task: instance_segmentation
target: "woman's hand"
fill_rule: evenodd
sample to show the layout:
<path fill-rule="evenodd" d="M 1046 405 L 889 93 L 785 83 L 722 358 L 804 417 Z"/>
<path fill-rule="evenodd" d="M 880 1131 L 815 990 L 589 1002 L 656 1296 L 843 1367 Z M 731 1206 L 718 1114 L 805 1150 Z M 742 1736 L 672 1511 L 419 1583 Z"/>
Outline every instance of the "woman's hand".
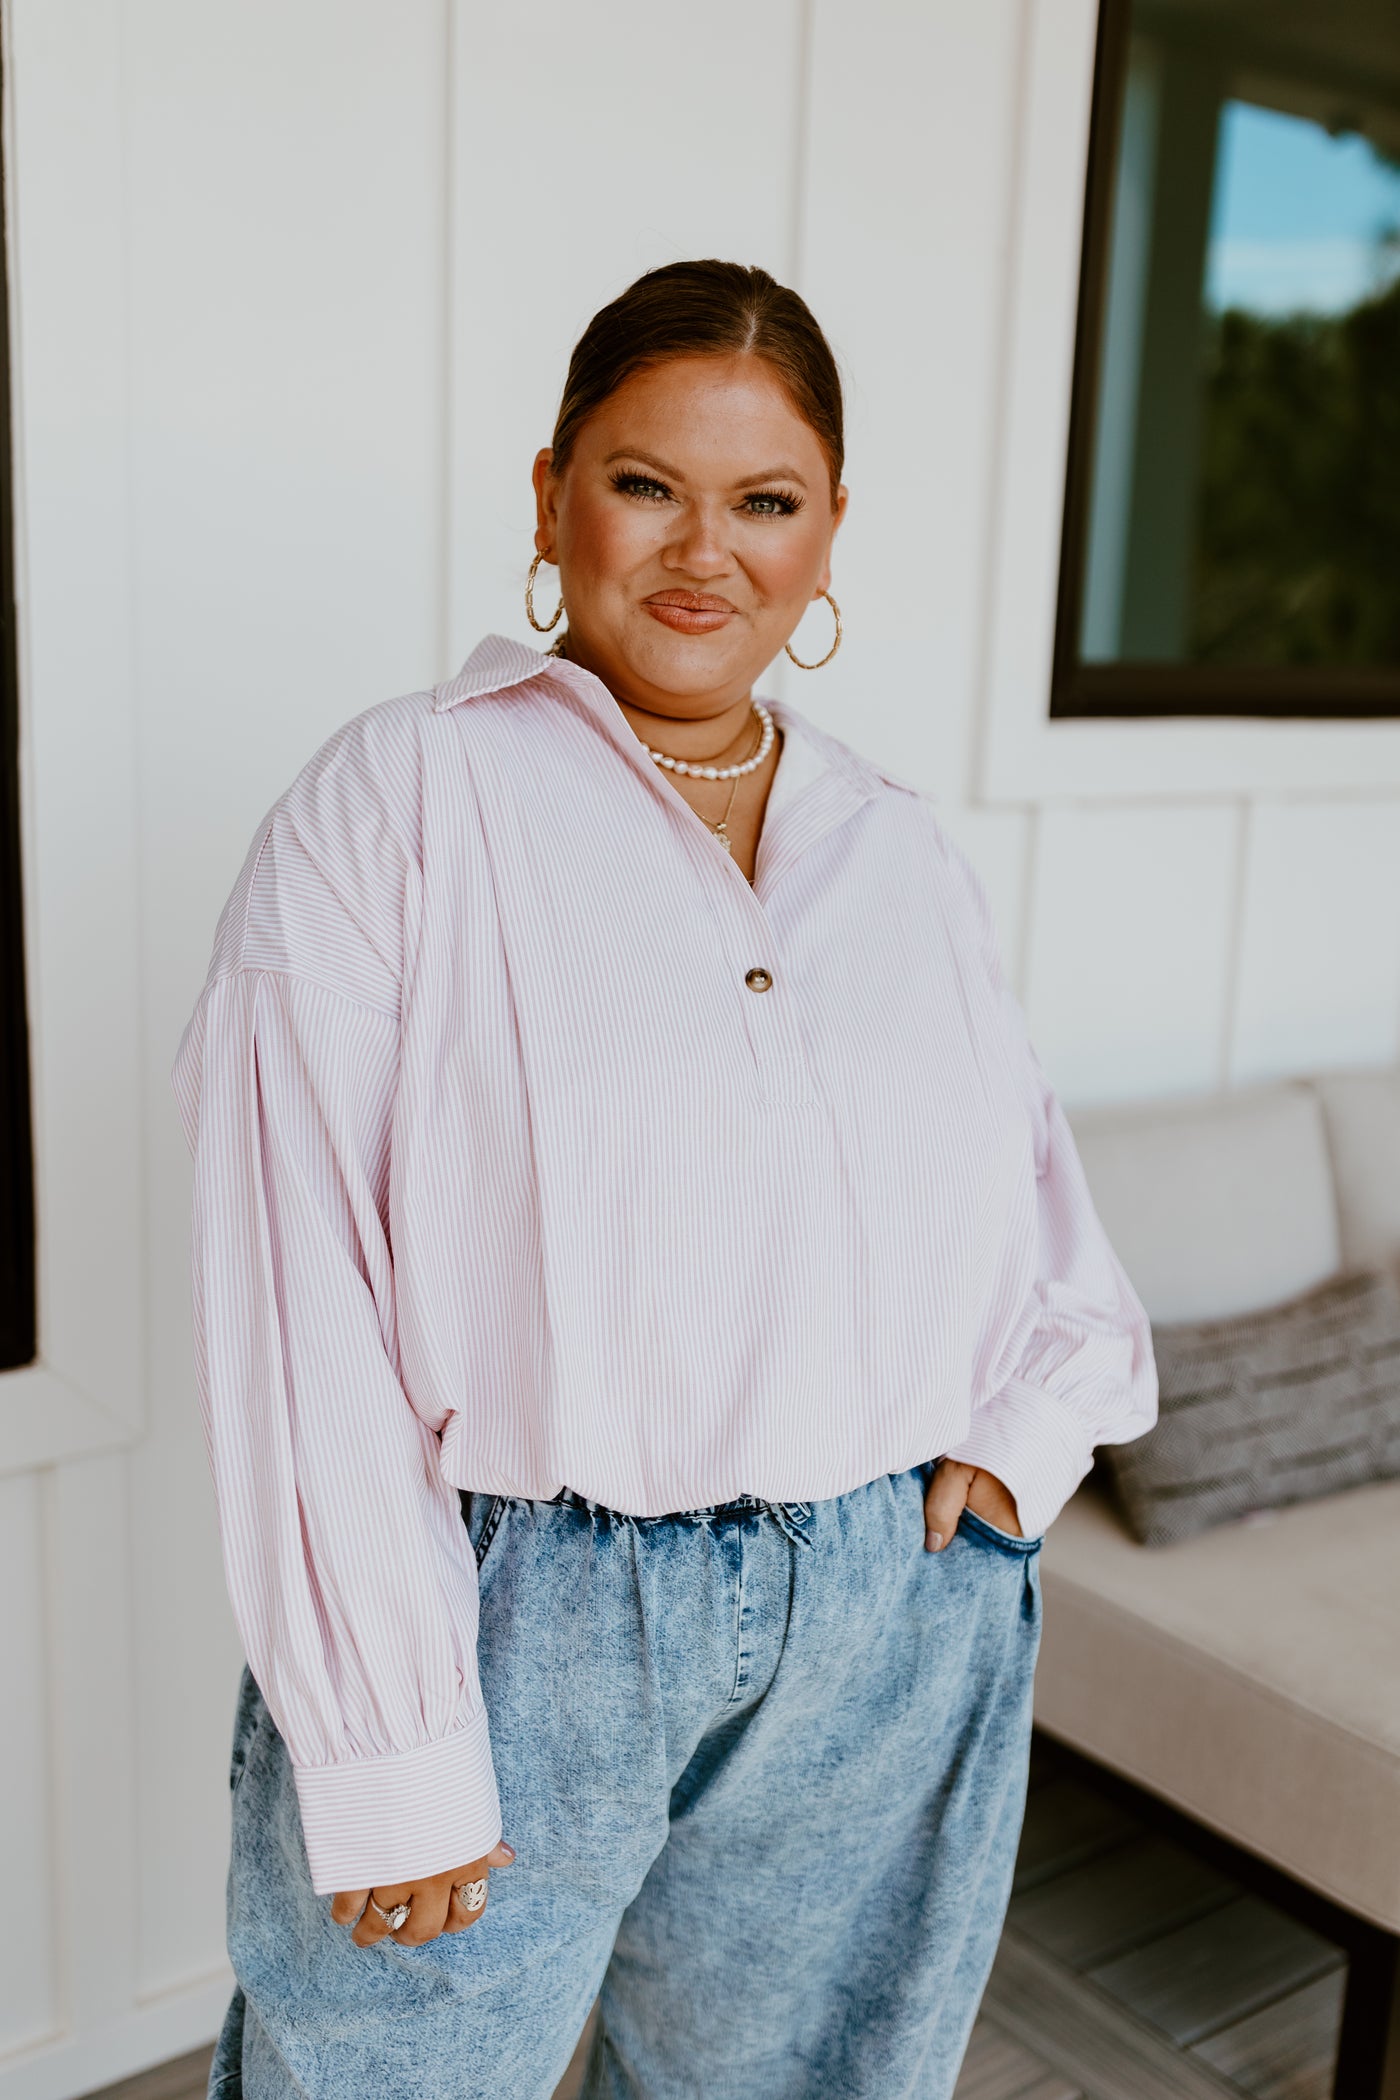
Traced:
<path fill-rule="evenodd" d="M 465 1930 L 484 1916 L 490 1869 L 510 1866 L 516 1855 L 508 1844 L 500 1840 L 489 1854 L 452 1871 L 412 1883 L 398 1884 L 336 1894 L 331 1903 L 331 1917 L 336 1923 L 355 1927 L 350 1936 L 358 1946 L 369 1947 L 390 1936 L 397 1944 L 419 1946 L 443 1933 L 452 1934 Z M 391 1935 L 387 1922 L 371 1907 L 370 1898 L 388 1913 L 399 1903 L 410 1902 L 409 1914 L 403 1925 Z M 468 1910 L 468 1898 L 476 1907 Z"/>
<path fill-rule="evenodd" d="M 948 1459 L 940 1459 L 927 1489 L 924 1501 L 927 1551 L 940 1551 L 953 1536 L 964 1506 L 996 1527 L 1016 1537 L 1022 1536 L 1015 1499 L 1002 1482 L 988 1471 Z"/>

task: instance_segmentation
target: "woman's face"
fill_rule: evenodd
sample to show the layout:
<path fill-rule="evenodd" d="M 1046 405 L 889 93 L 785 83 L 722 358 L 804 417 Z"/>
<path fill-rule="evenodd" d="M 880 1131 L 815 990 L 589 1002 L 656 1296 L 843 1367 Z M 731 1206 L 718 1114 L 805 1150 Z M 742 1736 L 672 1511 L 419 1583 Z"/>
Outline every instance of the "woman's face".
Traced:
<path fill-rule="evenodd" d="M 653 713 L 700 720 L 748 697 L 755 678 L 782 648 L 809 603 L 829 586 L 832 539 L 846 507 L 843 486 L 833 507 L 827 456 L 769 365 L 752 355 L 678 358 L 632 376 L 583 424 L 563 474 L 554 475 L 548 449 L 536 458 L 537 548 L 558 564 L 567 606 L 569 658 L 598 675 L 617 699 Z M 548 608 L 547 579 L 539 599 Z"/>

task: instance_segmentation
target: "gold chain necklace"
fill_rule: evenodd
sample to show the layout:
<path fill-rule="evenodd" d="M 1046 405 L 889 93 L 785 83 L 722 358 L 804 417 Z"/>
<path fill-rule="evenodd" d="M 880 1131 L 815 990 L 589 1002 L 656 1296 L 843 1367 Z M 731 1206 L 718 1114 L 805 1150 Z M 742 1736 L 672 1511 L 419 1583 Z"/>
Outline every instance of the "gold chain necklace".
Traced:
<path fill-rule="evenodd" d="M 717 824 L 709 824 L 709 820 L 704 820 L 727 852 L 733 853 L 733 843 L 727 830 L 727 825 L 737 791 L 739 776 L 736 772 L 731 781 L 730 792 L 723 815 Z M 764 725 L 760 721 L 758 732 L 760 744 L 764 733 Z M 753 748 L 756 753 L 759 746 L 757 742 Z"/>

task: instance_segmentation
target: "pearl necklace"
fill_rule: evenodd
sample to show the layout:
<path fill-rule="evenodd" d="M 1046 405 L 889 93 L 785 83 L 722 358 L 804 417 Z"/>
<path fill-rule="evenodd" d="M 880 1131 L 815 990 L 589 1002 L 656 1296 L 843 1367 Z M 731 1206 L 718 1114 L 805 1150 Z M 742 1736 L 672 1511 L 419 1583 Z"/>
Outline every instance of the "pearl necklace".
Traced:
<path fill-rule="evenodd" d="M 760 722 L 762 732 L 758 746 L 752 757 L 743 762 L 723 767 L 699 761 L 678 759 L 644 744 L 644 748 L 657 764 L 679 775 L 712 780 L 728 780 L 743 777 L 755 771 L 765 760 L 772 748 L 775 732 L 771 714 L 762 702 L 755 700 L 750 703 Z"/>
<path fill-rule="evenodd" d="M 702 818 L 724 849 L 732 854 L 733 843 L 728 834 L 727 826 L 739 778 L 750 774 L 760 766 L 772 748 L 775 732 L 771 714 L 761 701 L 752 701 L 751 706 L 759 721 L 761 738 L 752 756 L 746 761 L 725 767 L 700 762 L 677 759 L 643 743 L 643 747 L 656 763 L 676 774 L 712 780 L 730 780 L 734 782 L 724 815 L 716 824 Z M 545 653 L 549 656 L 568 661 L 565 650 L 567 628 Z"/>

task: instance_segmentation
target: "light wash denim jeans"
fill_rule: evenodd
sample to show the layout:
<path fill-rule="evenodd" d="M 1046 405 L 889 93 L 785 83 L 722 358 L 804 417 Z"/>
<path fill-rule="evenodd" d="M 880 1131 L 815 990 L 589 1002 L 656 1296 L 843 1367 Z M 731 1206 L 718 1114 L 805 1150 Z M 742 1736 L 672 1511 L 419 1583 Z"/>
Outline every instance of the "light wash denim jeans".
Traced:
<path fill-rule="evenodd" d="M 228 1936 L 237 1982 L 208 2089 L 221 2100 L 550 2100 L 596 1995 L 601 2013 L 584 2089 L 589 2100 L 949 2100 L 1003 1923 L 1024 1805 L 1033 1671 L 1040 1634 L 1039 1540 L 1018 1541 L 967 1512 L 943 1553 L 925 1552 L 922 1498 L 932 1467 L 920 1466 L 813 1505 L 755 1502 L 646 1520 L 619 1515 L 580 1499 L 463 1498 L 481 1572 L 480 1665 L 505 1824 L 518 1861 L 491 1877 L 489 1909 L 471 1930 L 414 1947 L 357 1948 L 311 1889 L 287 1750 L 246 1672 L 235 1731 Z"/>

